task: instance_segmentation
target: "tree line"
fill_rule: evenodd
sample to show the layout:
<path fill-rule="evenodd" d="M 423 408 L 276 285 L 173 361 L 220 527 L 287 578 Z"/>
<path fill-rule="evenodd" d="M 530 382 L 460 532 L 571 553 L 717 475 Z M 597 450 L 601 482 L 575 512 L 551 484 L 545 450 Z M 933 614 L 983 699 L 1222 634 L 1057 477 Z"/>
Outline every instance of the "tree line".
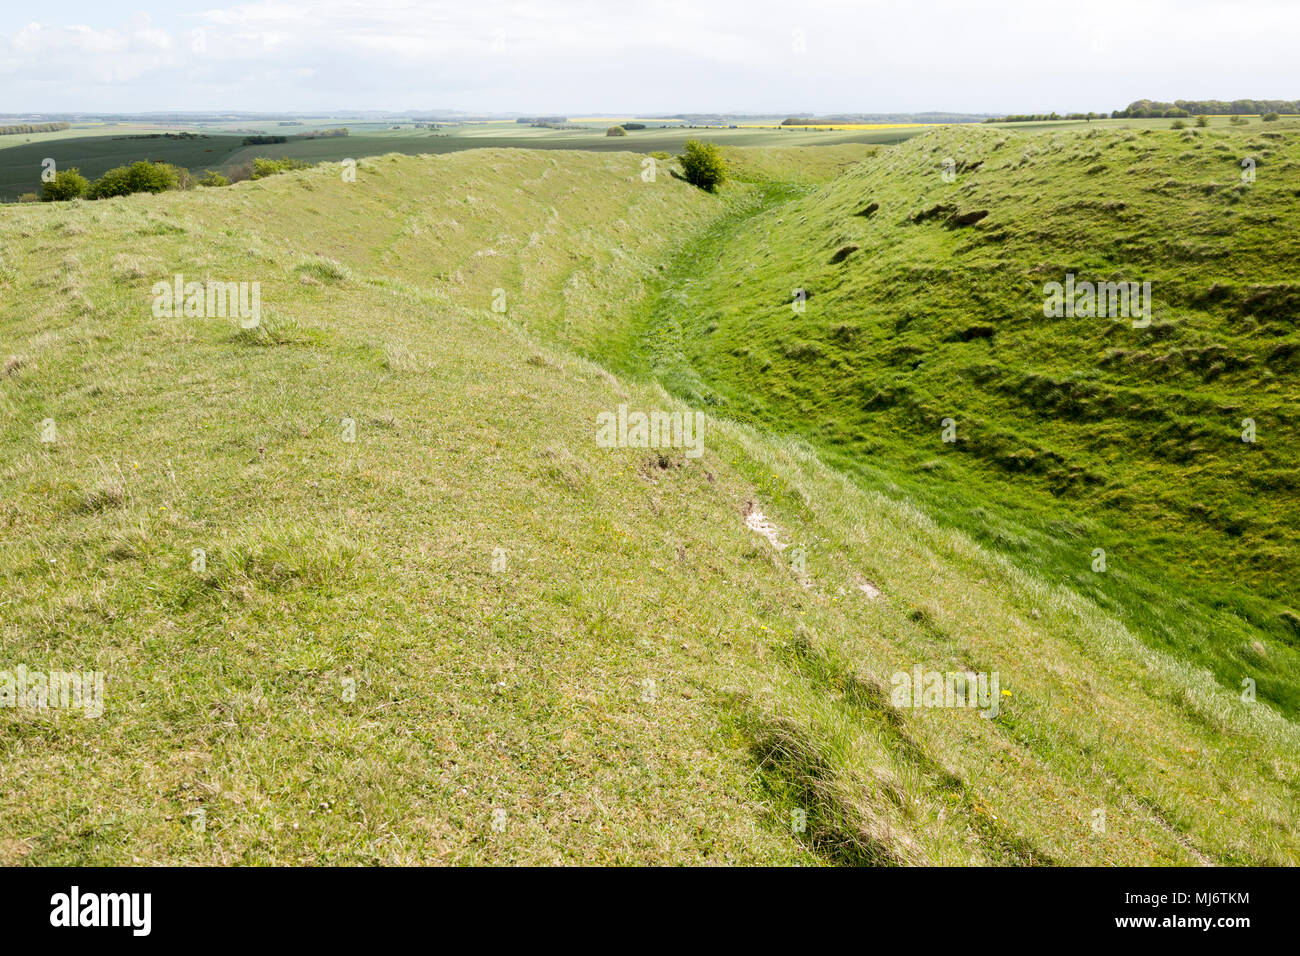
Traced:
<path fill-rule="evenodd" d="M 24 134 L 35 133 L 56 132 L 70 128 L 70 124 L 66 122 L 52 122 L 36 124 L 17 124 L 0 126 L 0 135 Z"/>
<path fill-rule="evenodd" d="M 1061 115 L 1055 112 L 1043 114 L 1014 114 L 1002 117 L 991 117 L 984 120 L 985 123 L 1015 122 L 1037 122 L 1057 120 L 1081 120 L 1090 121 L 1094 119 L 1104 118 L 1106 114 L 1101 114 L 1093 112 L 1083 113 L 1072 113 Z"/>
<path fill-rule="evenodd" d="M 1111 115 L 1115 118 L 1175 117 L 1193 115 L 1234 115 L 1295 114 L 1300 113 L 1300 101 L 1240 99 L 1230 101 L 1214 100 L 1176 100 L 1171 103 L 1143 99 L 1132 103 L 1124 109 L 1114 111 Z"/>
<path fill-rule="evenodd" d="M 1108 115 L 1112 118 L 1185 118 L 1191 116 L 1232 115 L 1248 115 L 1275 116 L 1281 114 L 1300 114 L 1300 101 L 1239 99 L 1231 101 L 1213 100 L 1176 100 L 1171 103 L 1144 99 L 1133 102 L 1121 110 L 1114 110 Z M 1067 120 L 1090 120 L 1104 118 L 1109 114 L 1095 112 L 1062 114 L 1052 113 L 1016 114 L 986 119 L 985 123 Z"/>

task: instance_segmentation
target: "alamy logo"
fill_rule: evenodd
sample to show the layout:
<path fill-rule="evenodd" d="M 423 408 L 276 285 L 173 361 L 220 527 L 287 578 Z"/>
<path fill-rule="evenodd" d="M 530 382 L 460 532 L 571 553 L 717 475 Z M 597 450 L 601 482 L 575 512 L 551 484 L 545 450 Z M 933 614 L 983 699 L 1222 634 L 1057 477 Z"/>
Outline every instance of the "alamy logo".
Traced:
<path fill-rule="evenodd" d="M 895 672 L 891 678 L 891 704 L 897 708 L 964 708 L 979 709 L 981 717 L 994 718 L 998 715 L 1000 703 L 999 675 L 997 671 L 991 673 L 923 671 L 921 665 L 916 665 L 911 673 L 904 671 Z"/>
<path fill-rule="evenodd" d="M 620 404 L 615 412 L 600 412 L 596 419 L 597 426 L 596 441 L 598 446 L 604 448 L 620 447 L 641 448 L 684 448 L 686 457 L 697 458 L 703 454 L 703 412 L 629 411 L 627 404 Z"/>
<path fill-rule="evenodd" d="M 0 707 L 13 707 L 27 709 L 43 709 L 50 708 L 81 709 L 84 717 L 91 719 L 103 716 L 104 676 L 102 672 L 29 671 L 25 665 L 18 665 L 15 671 L 0 670 Z"/>
<path fill-rule="evenodd" d="M 152 287 L 152 312 L 156 318 L 172 318 L 183 315 L 188 318 L 219 317 L 238 317 L 242 328 L 256 328 L 260 323 L 260 282 L 223 282 L 211 280 L 185 282 L 183 274 L 176 274 L 171 282 L 161 280 Z"/>
<path fill-rule="evenodd" d="M 1131 319 L 1133 328 L 1145 328 L 1151 324 L 1151 282 L 1107 282 L 1095 283 L 1087 281 L 1076 284 L 1074 274 L 1067 274 L 1065 283 L 1049 282 L 1043 286 L 1044 302 L 1043 311 L 1044 317 L 1055 318 L 1065 317 Z"/>
<path fill-rule="evenodd" d="M 50 900 L 51 905 L 50 924 L 55 927 L 131 927 L 135 936 L 148 936 L 151 931 L 151 893 L 81 893 L 78 886 L 73 885 L 69 893 L 54 894 Z"/>

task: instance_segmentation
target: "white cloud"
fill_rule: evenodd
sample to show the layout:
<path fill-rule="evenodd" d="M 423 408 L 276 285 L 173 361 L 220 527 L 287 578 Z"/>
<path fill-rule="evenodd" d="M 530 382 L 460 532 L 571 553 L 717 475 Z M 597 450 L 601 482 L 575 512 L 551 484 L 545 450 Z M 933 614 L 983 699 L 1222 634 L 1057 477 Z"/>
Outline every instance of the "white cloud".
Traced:
<path fill-rule="evenodd" d="M 1139 97 L 1300 96 L 1294 49 L 1300 34 L 1300 6 L 1280 0 L 1258 0 L 1246 7 L 1220 0 L 1082 0 L 1070 3 L 1053 0 L 931 0 L 923 5 L 865 0 L 714 0 L 457 0 L 263 0 L 186 12 L 181 1 L 163 13 L 128 15 L 121 24 L 89 26 L 89 15 L 58 23 L 58 7 L 41 14 L 47 19 L 0 33 L 0 73 L 7 75 L 0 110 L 411 108 L 542 111 L 615 110 L 971 110 L 1110 109 Z"/>

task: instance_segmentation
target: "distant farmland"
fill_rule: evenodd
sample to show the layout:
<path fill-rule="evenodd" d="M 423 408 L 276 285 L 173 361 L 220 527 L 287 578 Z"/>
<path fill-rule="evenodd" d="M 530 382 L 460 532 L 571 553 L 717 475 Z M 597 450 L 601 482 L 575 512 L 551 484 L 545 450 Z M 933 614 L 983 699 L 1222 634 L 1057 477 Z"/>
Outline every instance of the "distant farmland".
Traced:
<path fill-rule="evenodd" d="M 15 201 L 24 193 L 39 192 L 42 160 L 53 157 L 59 169 L 78 167 L 85 176 L 95 178 L 111 168 L 144 159 L 174 163 L 198 175 L 207 169 L 228 172 L 258 156 L 289 157 L 313 163 L 393 153 L 413 155 L 446 153 L 475 148 L 529 148 L 648 152 L 659 151 L 678 152 L 686 139 L 701 138 L 736 146 L 870 144 L 896 144 L 926 130 L 926 126 L 841 130 L 785 130 L 777 128 L 688 127 L 681 124 L 635 131 L 624 137 L 607 137 L 606 124 L 574 129 L 548 129 L 507 122 L 471 123 L 419 129 L 412 124 L 356 123 L 333 119 L 327 123 L 284 128 L 274 124 L 214 124 L 188 127 L 183 131 L 198 134 L 194 139 L 139 138 L 145 135 L 182 131 L 179 127 L 85 125 L 57 133 L 9 137 L 12 143 L 0 141 L 0 201 Z M 348 126 L 352 132 L 348 137 L 303 137 L 317 126 Z M 287 143 L 243 146 L 245 135 L 290 135 Z"/>

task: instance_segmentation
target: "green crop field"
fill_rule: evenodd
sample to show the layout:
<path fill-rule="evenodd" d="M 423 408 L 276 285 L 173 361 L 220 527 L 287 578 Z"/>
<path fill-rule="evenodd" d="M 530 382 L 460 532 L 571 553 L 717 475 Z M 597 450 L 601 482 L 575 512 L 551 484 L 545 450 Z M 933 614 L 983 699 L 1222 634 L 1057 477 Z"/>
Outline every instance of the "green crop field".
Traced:
<path fill-rule="evenodd" d="M 1288 864 L 1300 863 L 1300 611 L 1296 590 L 1297 260 L 1293 227 L 1300 130 L 1288 120 L 1239 128 L 928 129 L 895 143 L 830 134 L 716 130 L 734 176 L 715 196 L 643 161 L 682 130 L 609 141 L 476 127 L 371 133 L 301 144 L 326 151 L 388 141 L 390 154 L 360 158 L 353 183 L 332 162 L 230 187 L 0 209 L 0 408 L 0 573 L 6 582 L 0 660 L 104 674 L 103 713 L 0 706 L 0 864 L 712 863 L 895 864 Z M 1152 282 L 1151 323 L 1044 316 L 1044 284 L 1066 276 Z M 701 451 L 602 441 L 600 421 L 631 409 L 700 417 Z M 999 676 L 982 708 L 899 706 L 895 685 L 914 670 Z M 258 320 L 158 304 L 175 282 L 259 283 Z"/>
<path fill-rule="evenodd" d="M 201 173 L 206 168 L 216 169 L 228 164 L 232 155 L 242 147 L 243 136 L 197 133 L 198 138 L 190 139 L 150 138 L 175 131 L 167 129 L 105 127 L 91 135 L 75 129 L 30 137 L 34 141 L 10 145 L 4 140 L 25 138 L 20 136 L 0 137 L 0 200 L 14 201 L 24 194 L 40 194 L 43 160 L 53 158 L 57 169 L 77 168 L 88 178 L 97 178 L 109 169 L 142 160 L 169 162 Z"/>
<path fill-rule="evenodd" d="M 178 127 L 140 122 L 81 122 L 72 124 L 66 129 L 49 132 L 8 134 L 0 135 L 0 150 L 17 146 L 35 143 L 57 143 L 63 140 L 105 136 L 112 137 L 147 134 L 177 131 Z"/>
<path fill-rule="evenodd" d="M 503 123 L 465 124 L 434 131 L 409 129 L 359 134 L 343 138 L 308 139 L 270 146 L 248 146 L 230 155 L 226 165 L 234 165 L 260 155 L 286 156 L 310 162 L 332 161 L 391 152 L 414 154 L 439 154 L 473 148 L 511 148 L 655 152 L 679 152 L 686 139 L 697 138 L 727 146 L 882 144 L 902 141 L 924 131 L 925 127 L 848 131 L 783 131 L 772 129 L 678 128 L 638 130 L 625 137 L 608 137 L 603 129 L 555 130 Z"/>

